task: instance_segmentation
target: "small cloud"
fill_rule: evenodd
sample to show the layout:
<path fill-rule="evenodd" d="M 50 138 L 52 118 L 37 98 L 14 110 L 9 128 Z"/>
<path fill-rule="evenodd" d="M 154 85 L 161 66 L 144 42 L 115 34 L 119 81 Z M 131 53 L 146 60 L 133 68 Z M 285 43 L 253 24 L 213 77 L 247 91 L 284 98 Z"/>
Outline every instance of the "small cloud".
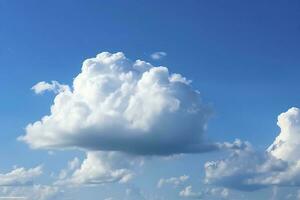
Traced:
<path fill-rule="evenodd" d="M 129 168 L 136 163 L 132 162 L 122 161 L 121 158 L 124 158 L 126 155 L 120 153 L 114 152 L 87 151 L 87 156 L 81 164 L 80 163 L 78 158 L 74 158 L 73 160 L 68 163 L 68 168 L 61 171 L 55 185 L 68 185 L 72 186 L 91 185 L 100 185 L 108 183 L 126 183 L 132 179 L 134 175 L 133 171 L 129 169 Z"/>
<path fill-rule="evenodd" d="M 189 176 L 185 175 L 178 177 L 173 177 L 165 179 L 163 178 L 160 179 L 157 184 L 157 187 L 160 188 L 164 185 L 166 184 L 170 184 L 176 186 L 178 186 L 182 184 L 188 180 L 189 178 Z"/>
<path fill-rule="evenodd" d="M 168 53 L 161 51 L 159 52 L 155 52 L 151 54 L 151 58 L 154 60 L 159 60 L 168 55 L 166 54 Z"/>
<path fill-rule="evenodd" d="M 28 169 L 22 168 L 24 167 L 18 168 L 14 168 L 11 172 L 4 174 L 0 174 L 0 186 L 17 186 L 30 185 L 33 183 L 33 179 L 41 175 L 42 173 L 42 166 L 36 166 L 38 167 Z"/>
<path fill-rule="evenodd" d="M 46 91 L 51 91 L 57 94 L 57 93 L 65 91 L 65 90 L 69 90 L 69 87 L 66 85 L 60 84 L 60 83 L 56 81 L 52 81 L 51 83 L 48 83 L 44 81 L 42 81 L 38 83 L 31 88 L 36 94 L 42 94 Z"/>
<path fill-rule="evenodd" d="M 203 194 L 200 192 L 196 192 L 192 191 L 192 186 L 190 185 L 188 186 L 181 191 L 180 190 L 179 196 L 186 198 L 198 199 L 202 198 Z"/>

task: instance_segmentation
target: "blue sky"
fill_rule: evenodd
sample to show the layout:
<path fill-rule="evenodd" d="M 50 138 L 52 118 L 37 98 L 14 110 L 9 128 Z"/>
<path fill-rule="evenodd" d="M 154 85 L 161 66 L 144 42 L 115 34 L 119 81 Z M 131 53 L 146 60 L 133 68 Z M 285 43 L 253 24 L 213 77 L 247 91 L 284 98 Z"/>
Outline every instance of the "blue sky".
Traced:
<path fill-rule="evenodd" d="M 108 198 L 117 199 L 124 198 L 135 200 L 132 193 L 141 191 L 145 199 L 171 199 L 200 198 L 199 193 L 212 188 L 229 191 L 228 199 L 284 199 L 289 193 L 297 195 L 298 187 L 281 188 L 283 183 L 272 184 L 254 191 L 243 191 L 215 181 L 208 185 L 203 182 L 205 175 L 204 162 L 228 158 L 231 150 L 219 150 L 212 152 L 187 153 L 183 147 L 176 152 L 187 154 L 169 158 L 159 155 L 137 155 L 123 160 L 144 161 L 143 165 L 136 164 L 130 168 L 138 174 L 128 182 L 121 184 L 117 181 L 98 185 L 91 187 L 83 184 L 70 188 L 65 185 L 54 185 L 61 170 L 66 168 L 69 161 L 76 157 L 82 162 L 90 149 L 77 150 L 83 146 L 73 144 L 71 151 L 63 148 L 29 148 L 33 141 L 25 142 L 16 139 L 29 133 L 25 126 L 39 120 L 50 113 L 50 108 L 57 93 L 47 92 L 40 95 L 30 89 L 40 81 L 50 82 L 54 79 L 63 85 L 72 86 L 73 79 L 80 73 L 83 61 L 102 52 L 123 52 L 125 57 L 133 62 L 138 59 L 146 61 L 155 66 L 166 66 L 170 73 L 178 73 L 192 81 L 189 87 L 200 92 L 203 104 L 213 112 L 204 135 L 211 142 L 232 142 L 237 138 L 251 143 L 254 151 L 263 152 L 285 128 L 276 126 L 278 115 L 287 112 L 290 107 L 299 107 L 300 98 L 299 85 L 300 3 L 296 1 L 192 1 L 106 1 L 39 1 L 35 0 L 23 1 L 0 0 L 0 79 L 1 91 L 0 118 L 1 122 L 0 141 L 0 172 L 3 176 L 8 174 L 16 164 L 17 169 L 23 167 L 27 170 L 43 164 L 43 174 L 34 178 L 34 184 L 23 186 L 9 186 L 10 190 L 18 190 L 18 196 L 26 196 L 34 186 L 49 187 L 66 191 L 61 196 L 48 198 L 69 199 L 104 199 Z M 158 180 L 189 175 L 188 180 L 176 186 L 171 182 L 160 188 L 156 187 Z M 187 186 L 192 186 L 194 196 L 179 195 Z M 206 192 L 202 199 L 216 199 L 225 198 Z M 150 56 L 156 52 L 166 52 L 160 59 L 154 59 Z M 291 166 L 293 165 L 277 152 L 270 154 L 285 161 Z M 178 98 L 184 102 L 191 103 L 190 100 Z M 199 113 L 197 120 L 205 114 Z M 100 144 L 96 149 L 103 151 Z M 135 153 L 140 151 L 134 145 Z M 38 133 L 44 135 L 43 130 Z"/>

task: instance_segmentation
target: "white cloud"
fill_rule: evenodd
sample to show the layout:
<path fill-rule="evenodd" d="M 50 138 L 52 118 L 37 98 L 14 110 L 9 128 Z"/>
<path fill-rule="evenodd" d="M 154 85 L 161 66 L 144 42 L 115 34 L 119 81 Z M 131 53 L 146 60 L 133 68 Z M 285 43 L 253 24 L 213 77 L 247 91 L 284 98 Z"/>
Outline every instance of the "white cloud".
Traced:
<path fill-rule="evenodd" d="M 159 60 L 168 55 L 167 54 L 166 52 L 159 51 L 161 52 L 155 52 L 151 54 L 151 58 L 154 60 Z"/>
<path fill-rule="evenodd" d="M 203 188 L 201 191 L 197 192 L 193 191 L 193 189 L 191 185 L 190 185 L 188 186 L 187 186 L 179 192 L 179 196 L 186 198 L 195 199 L 212 199 L 210 198 L 217 199 L 227 199 L 229 196 L 229 190 L 226 188 L 215 187 L 213 188 Z"/>
<path fill-rule="evenodd" d="M 65 179 L 69 174 L 70 173 L 74 171 L 74 170 L 80 166 L 80 162 L 78 158 L 76 156 L 74 159 L 68 162 L 68 167 L 65 169 L 61 170 L 59 176 L 58 175 L 59 179 Z"/>
<path fill-rule="evenodd" d="M 36 94 L 41 94 L 45 92 L 46 91 L 53 91 L 54 93 L 58 93 L 62 92 L 66 90 L 69 90 L 69 87 L 67 85 L 63 85 L 56 81 L 52 81 L 51 83 L 48 83 L 44 81 L 40 82 L 35 85 L 31 88 Z"/>
<path fill-rule="evenodd" d="M 117 151 L 143 155 L 168 155 L 180 153 L 202 152 L 214 150 L 216 145 L 209 144 L 204 140 L 204 135 L 211 112 L 209 108 L 202 103 L 199 92 L 193 89 L 187 80 L 179 74 L 170 74 L 166 67 L 155 67 L 150 64 L 140 60 L 133 62 L 126 58 L 123 53 L 112 54 L 104 51 L 93 58 L 84 61 L 81 73 L 75 77 L 72 87 L 64 86 L 64 90 L 57 90 L 58 93 L 51 108 L 51 113 L 40 120 L 28 125 L 26 129 L 26 134 L 18 139 L 26 142 L 33 148 L 44 148 L 48 149 L 63 148 L 83 148 L 88 150 Z M 37 90 L 43 92 L 46 88 Z"/>
<path fill-rule="evenodd" d="M 15 200 L 19 199 L 28 200 L 60 200 L 63 192 L 57 187 L 45 185 L 32 185 L 34 186 L 26 187 L 9 187 L 3 188 L 1 192 L 0 190 L 0 195 L 6 198 L 1 198 L 4 199 L 11 199 Z"/>
<path fill-rule="evenodd" d="M 42 174 L 42 167 L 40 166 L 36 166 L 38 167 L 27 169 L 23 168 L 18 168 L 14 169 L 10 172 L 5 174 L 0 174 L 0 186 L 16 186 L 29 185 L 33 184 L 33 181 L 34 179 Z"/>
<path fill-rule="evenodd" d="M 179 192 L 179 196 L 187 198 L 199 199 L 203 197 L 203 194 L 200 192 L 193 192 L 192 190 L 192 186 L 188 186 L 183 189 L 183 190 Z"/>
<path fill-rule="evenodd" d="M 73 170 L 77 168 L 80 164 L 80 162 L 78 158 L 76 157 L 68 163 L 68 169 Z"/>
<path fill-rule="evenodd" d="M 229 190 L 230 189 L 224 188 L 212 188 L 206 192 L 208 193 L 212 196 L 219 197 L 225 199 L 227 199 L 228 198 L 230 193 Z"/>
<path fill-rule="evenodd" d="M 279 135 L 278 135 L 273 143 L 268 149 L 268 150 L 274 157 L 287 161 L 291 161 L 300 160 L 300 153 L 299 155 L 300 149 L 300 111 L 298 108 L 292 107 L 294 108 L 291 108 L 286 112 L 279 115 L 277 125 L 280 127 L 281 131 Z"/>
<path fill-rule="evenodd" d="M 177 177 L 166 178 L 168 179 L 162 178 L 160 179 L 157 184 L 157 187 L 160 188 L 164 185 L 166 184 L 170 184 L 176 186 L 178 186 L 182 184 L 188 180 L 189 178 L 189 176 L 185 175 Z"/>
<path fill-rule="evenodd" d="M 278 116 L 278 123 L 277 123 L 281 130 L 281 132 L 270 147 L 264 152 L 257 152 L 249 145 L 247 148 L 236 150 L 227 158 L 222 160 L 207 162 L 205 165 L 206 182 L 217 185 L 232 188 L 243 190 L 254 190 L 270 186 L 300 186 L 300 157 L 298 153 L 300 149 L 300 110 L 297 108 L 292 108 Z"/>
<path fill-rule="evenodd" d="M 56 183 L 56 185 L 67 185 L 71 186 L 90 185 L 96 185 L 108 183 L 114 183 L 116 182 L 121 183 L 125 183 L 129 181 L 134 175 L 133 171 L 129 169 L 134 163 L 128 156 L 125 160 L 126 155 L 120 153 L 114 152 L 101 152 L 98 151 L 94 152 L 87 152 L 87 157 L 78 168 L 77 159 L 75 167 L 70 167 L 74 165 L 69 164 L 68 170 L 62 170 L 64 175 L 58 177 L 60 178 Z M 71 163 L 75 163 L 74 159 Z M 131 160 L 131 162 L 127 161 Z"/>

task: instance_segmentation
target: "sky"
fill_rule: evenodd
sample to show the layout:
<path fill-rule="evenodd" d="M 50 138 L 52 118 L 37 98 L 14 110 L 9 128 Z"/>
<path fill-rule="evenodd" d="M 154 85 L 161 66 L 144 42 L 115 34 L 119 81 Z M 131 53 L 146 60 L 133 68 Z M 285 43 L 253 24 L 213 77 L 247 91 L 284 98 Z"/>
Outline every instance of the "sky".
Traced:
<path fill-rule="evenodd" d="M 232 0 L 226 1 L 161 1 L 131 0 L 125 1 L 75 0 L 29 1 L 0 0 L 0 199 L 68 200 L 93 199 L 110 200 L 164 200 L 201 199 L 210 200 L 229 199 L 233 200 L 300 199 L 300 134 L 300 92 L 299 88 L 300 60 L 300 2 L 295 0 L 285 1 Z"/>

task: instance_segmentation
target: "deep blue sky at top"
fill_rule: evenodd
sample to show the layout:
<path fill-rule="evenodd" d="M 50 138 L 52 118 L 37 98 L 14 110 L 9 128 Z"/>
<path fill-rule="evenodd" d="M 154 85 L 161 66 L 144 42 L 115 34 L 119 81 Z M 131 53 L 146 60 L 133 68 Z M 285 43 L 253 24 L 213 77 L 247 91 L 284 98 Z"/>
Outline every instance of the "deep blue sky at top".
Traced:
<path fill-rule="evenodd" d="M 300 106 L 300 1 L 286 1 L 236 0 L 202 1 L 198 0 L 178 1 L 158 1 L 134 0 L 130 1 L 70 0 L 53 0 L 49 1 L 31 0 L 22 1 L 0 0 L 0 119 L 1 123 L 0 138 L 0 151 L 6 145 L 13 145 L 17 136 L 23 134 L 23 129 L 27 123 L 35 121 L 49 111 L 52 95 L 38 97 L 29 90 L 36 82 L 56 80 L 70 84 L 73 78 L 79 73 L 82 61 L 103 51 L 117 52 L 122 50 L 129 59 L 144 59 L 156 65 L 166 65 L 173 72 L 180 73 L 193 81 L 193 86 L 202 93 L 204 101 L 210 103 L 214 109 L 215 115 L 210 124 L 209 129 L 210 138 L 220 141 L 231 140 L 235 138 L 245 139 L 263 146 L 271 143 L 278 130 L 276 123 L 277 115 L 292 106 Z M 161 61 L 151 61 L 149 55 L 156 51 L 165 51 L 169 55 Z"/>

